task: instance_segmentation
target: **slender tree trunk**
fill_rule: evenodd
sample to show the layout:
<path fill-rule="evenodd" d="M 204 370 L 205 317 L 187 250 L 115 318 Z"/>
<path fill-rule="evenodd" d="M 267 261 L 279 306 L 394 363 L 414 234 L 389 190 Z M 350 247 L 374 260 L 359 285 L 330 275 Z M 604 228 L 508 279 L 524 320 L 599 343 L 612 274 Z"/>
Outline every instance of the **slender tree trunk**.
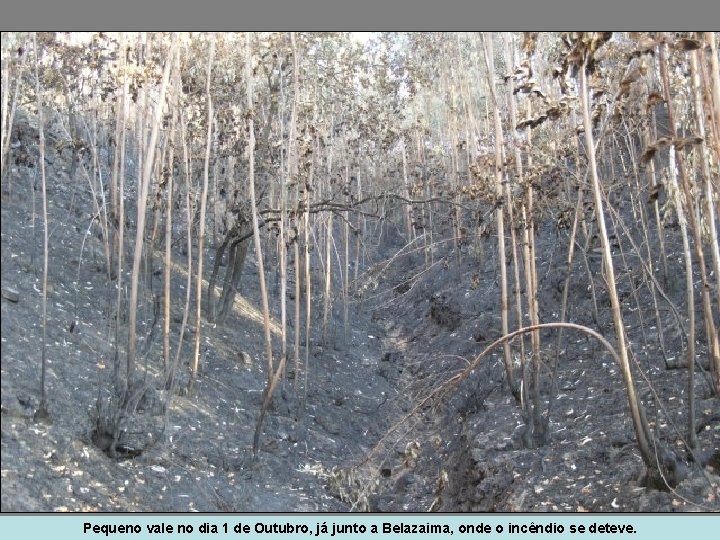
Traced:
<path fill-rule="evenodd" d="M 720 342 L 714 322 L 710 297 L 710 286 L 707 278 L 701 232 L 695 216 L 696 201 L 690 183 L 685 165 L 684 152 L 673 145 L 671 149 L 675 158 L 682 181 L 682 188 L 687 208 L 686 214 L 692 231 L 696 255 L 702 284 L 701 293 L 703 304 L 704 319 L 707 337 L 711 370 L 715 394 L 720 396 Z M 667 70 L 667 45 L 663 43 L 660 47 L 659 61 L 664 90 L 670 128 L 673 138 L 677 138 L 677 125 L 675 121 L 674 109 Z M 691 258 L 689 247 L 685 256 Z M 694 364 L 689 363 L 688 369 L 694 369 Z M 669 174 L 673 175 L 672 169 Z M 691 261 L 689 265 L 691 271 Z"/>
<path fill-rule="evenodd" d="M 250 139 L 248 145 L 249 173 L 248 178 L 252 220 L 253 234 L 259 278 L 260 291 L 263 313 L 265 350 L 268 384 L 272 382 L 273 370 L 272 343 L 271 339 L 269 306 L 262 252 L 255 186 L 255 163 L 254 148 L 255 144 L 254 131 L 254 118 L 253 91 L 251 66 L 252 60 L 252 33 L 246 33 L 246 105 L 248 109 L 248 129 Z"/>
<path fill-rule="evenodd" d="M 644 273 L 643 278 L 652 296 L 656 327 L 657 343 L 666 366 L 668 362 L 665 345 L 663 323 L 658 303 L 654 259 L 653 253 L 654 249 L 650 236 L 650 223 L 651 219 L 644 207 L 643 201 L 638 200 L 639 213 L 641 217 L 643 238 L 649 271 Z M 646 175 L 651 194 L 656 193 L 648 201 L 654 211 L 655 223 L 659 233 L 660 255 L 664 269 L 663 276 L 665 283 L 667 276 L 664 243 L 661 228 L 658 199 L 659 191 L 659 186 L 657 186 L 653 160 L 651 160 L 646 168 Z M 647 115 L 643 126 L 639 134 L 641 145 L 646 148 L 650 144 L 649 119 L 652 115 Z M 638 195 L 639 200 L 642 192 L 638 166 L 634 157 L 633 163 L 635 183 L 634 190 Z M 626 123 L 626 139 L 628 143 L 628 147 L 632 147 L 633 135 Z"/>
<path fill-rule="evenodd" d="M 0 166 L 0 178 L 4 181 L 6 176 L 10 145 L 10 139 L 19 97 L 24 65 L 26 60 L 28 47 L 25 46 L 18 62 L 18 67 L 15 76 L 12 101 L 8 108 L 9 95 L 10 85 L 9 80 L 11 71 L 9 66 L 3 70 L 2 93 L 2 120 L 0 126 L 0 149 L 1 153 Z M 10 196 L 12 193 L 12 183 L 9 179 L 7 190 Z"/>
<path fill-rule="evenodd" d="M 495 89 L 495 74 L 493 36 L 491 32 L 485 32 L 483 41 L 488 81 L 493 107 L 495 138 L 495 175 L 496 217 L 499 267 L 500 273 L 500 295 L 501 327 L 502 335 L 509 334 L 508 317 L 507 264 L 506 260 L 504 210 L 504 206 L 510 202 L 504 200 L 505 196 L 503 184 L 505 179 L 502 154 L 503 140 L 503 133 L 500 115 L 500 104 Z M 508 385 L 516 400 L 520 401 L 520 393 L 515 381 L 512 355 L 509 345 L 506 341 L 503 346 L 505 371 Z"/>
<path fill-rule="evenodd" d="M 402 156 L 403 178 L 405 193 L 408 199 L 412 199 L 412 194 L 410 190 L 410 185 L 407 172 L 407 152 L 404 137 L 401 142 L 402 146 Z M 408 204 L 404 204 L 405 212 L 405 216 L 407 241 L 408 243 L 414 240 L 414 233 L 412 210 L 412 205 Z"/>
<path fill-rule="evenodd" d="M 707 143 L 704 139 L 700 146 L 701 168 L 703 175 L 703 187 L 705 203 L 705 223 L 710 240 L 709 245 L 713 262 L 713 270 L 715 274 L 716 302 L 718 309 L 720 309 L 720 243 L 717 230 L 717 219 L 714 200 L 718 198 L 718 193 L 713 191 L 712 176 L 710 169 L 711 157 L 711 151 Z M 699 63 L 698 56 L 702 62 L 701 51 L 693 51 L 691 58 L 691 71 L 695 95 L 696 118 L 699 135 L 704 138 L 706 131 L 704 112 L 703 87 L 698 67 Z"/>
<path fill-rule="evenodd" d="M 564 280 L 561 304 L 560 319 L 561 324 L 567 321 L 567 308 L 569 287 L 574 259 L 576 241 L 580 218 L 583 206 L 584 196 L 584 190 L 580 187 L 577 192 L 577 198 L 568 246 L 568 252 L 564 268 Z M 555 363 L 553 371 L 553 379 L 555 379 L 561 353 L 561 348 L 563 332 L 563 327 L 558 329 L 558 336 L 554 361 Z M 580 163 L 576 158 L 575 163 Z"/>
<path fill-rule="evenodd" d="M 42 191 L 43 217 L 43 271 L 42 306 L 42 334 L 41 357 L 41 397 L 39 406 L 34 416 L 35 422 L 44 421 L 50 418 L 46 389 L 47 341 L 47 315 L 49 240 L 48 215 L 47 208 L 47 188 L 45 164 L 45 143 L 43 105 L 40 85 L 38 49 L 36 33 L 33 33 L 33 47 L 35 58 L 35 87 L 38 111 L 38 125 L 39 139 L 38 144 Z"/>
<path fill-rule="evenodd" d="M 712 99 L 712 115 L 714 127 L 714 132 L 715 138 L 714 143 L 717 160 L 720 160 L 720 62 L 718 59 L 718 48 L 717 46 L 715 32 L 706 32 L 705 35 L 710 48 L 710 71 Z"/>
<path fill-rule="evenodd" d="M 523 242 L 525 246 L 525 257 L 527 261 L 525 265 L 528 305 L 531 325 L 536 326 L 540 325 L 539 316 L 538 293 L 538 281 L 536 265 L 534 210 L 534 191 L 532 185 L 528 185 L 521 209 L 523 222 Z M 540 330 L 536 329 L 530 334 L 533 353 L 532 373 L 533 377 L 532 391 L 534 434 L 535 438 L 540 444 L 544 444 L 546 438 L 548 417 L 543 421 L 540 396 L 541 387 L 540 382 L 540 373 L 542 362 L 540 351 L 541 347 Z M 532 130 L 528 128 L 528 141 L 532 141 Z M 528 167 L 533 167 L 532 160 L 528 156 Z M 529 103 L 528 105 L 528 117 L 530 116 Z"/>
<path fill-rule="evenodd" d="M 95 112 L 92 119 L 91 140 L 92 164 L 93 162 L 92 173 L 93 182 L 97 180 L 99 193 L 101 204 L 98 210 L 98 222 L 101 228 L 103 249 L 105 257 L 106 275 L 109 282 L 111 280 L 112 268 L 111 253 L 110 230 L 107 212 L 107 202 L 105 196 L 105 190 L 102 178 L 102 171 L 99 165 L 98 154 L 98 144 L 97 113 Z"/>
<path fill-rule="evenodd" d="M 291 31 L 290 36 L 293 64 L 293 100 L 290 123 L 288 156 L 291 182 L 295 184 L 294 202 L 295 214 L 294 218 L 295 228 L 295 238 L 293 243 L 295 272 L 295 292 L 294 305 L 295 309 L 294 340 L 294 384 L 296 389 L 300 375 L 300 365 L 301 301 L 302 266 L 300 258 L 301 218 L 299 211 L 300 198 L 299 193 L 300 179 L 298 173 L 297 128 L 297 112 L 299 97 L 299 61 L 295 33 Z"/>
<path fill-rule="evenodd" d="M 358 228 L 355 245 L 355 261 L 353 281 L 355 292 L 358 288 L 358 274 L 361 263 L 361 253 L 364 249 L 361 245 L 361 237 L 364 237 L 366 230 L 366 219 L 364 215 L 358 216 L 356 224 Z M 362 200 L 362 174 L 361 170 L 357 170 L 357 200 Z"/>
<path fill-rule="evenodd" d="M 605 220 L 602 195 L 597 169 L 594 138 L 592 132 L 593 127 L 590 116 L 589 93 L 585 64 L 580 68 L 582 107 L 586 149 L 591 175 L 591 184 L 594 201 L 596 219 L 599 227 L 599 234 L 602 246 L 604 274 L 611 303 L 617 348 L 628 401 L 641 455 L 645 464 L 649 468 L 656 468 L 656 463 L 650 445 L 650 434 L 641 403 L 638 398 L 632 375 L 628 353 L 623 320 L 616 288 L 615 274 Z"/>
<path fill-rule="evenodd" d="M 183 167 L 185 179 L 185 204 L 187 228 L 186 234 L 187 246 L 187 265 L 186 294 L 182 320 L 179 335 L 178 344 L 172 366 L 167 374 L 166 383 L 166 387 L 172 397 L 176 384 L 177 371 L 180 364 L 180 356 L 181 352 L 190 311 L 190 304 L 192 293 L 192 213 L 190 196 L 191 186 L 191 178 L 192 172 L 188 149 L 184 116 L 181 114 L 180 121 L 181 137 L 183 153 Z M 169 408 L 170 407 L 166 407 L 166 415 Z"/>
<path fill-rule="evenodd" d="M 163 343 L 163 366 L 166 374 L 170 367 L 170 357 L 171 353 L 170 344 L 171 294 L 172 262 L 172 219 L 174 180 L 174 133 L 177 115 L 177 108 L 173 103 L 173 115 L 170 130 L 170 149 L 168 153 L 167 172 L 167 196 L 165 200 L 166 209 L 165 224 L 165 250 L 164 273 L 164 290 Z"/>
<path fill-rule="evenodd" d="M 136 210 L 139 209 L 141 203 L 143 175 L 148 150 L 147 145 L 148 118 L 149 112 L 147 101 L 147 91 L 145 85 L 141 85 L 136 89 L 137 95 L 135 110 L 135 119 L 136 151 L 135 178 L 137 179 L 135 192 L 136 196 Z M 135 65 L 138 70 L 144 69 L 145 65 L 144 55 L 145 43 L 147 40 L 147 34 L 143 32 L 138 35 L 135 45 L 136 50 Z M 147 268 L 147 261 L 144 259 L 139 262 L 139 265 L 144 263 Z M 74 168 L 71 172 L 71 177 L 74 177 Z M 141 257 L 145 250 L 141 249 Z M 133 308 L 137 311 L 137 303 Z M 146 219 L 144 215 L 143 228 Z M 73 159 L 73 165 L 77 160 Z M 73 113 L 71 120 L 75 117 Z M 145 233 L 143 229 L 143 238 Z M 143 205 L 147 204 L 146 200 Z M 143 280 L 142 285 L 146 282 Z M 138 281 L 140 277 L 138 273 Z"/>
<path fill-rule="evenodd" d="M 346 210 L 344 222 L 344 261 L 343 284 L 343 332 L 344 342 L 348 344 L 349 332 L 349 282 L 350 248 L 350 212 Z M 349 194 L 351 191 L 349 165 L 347 154 L 349 153 L 349 148 L 346 148 L 345 177 L 345 183 L 346 203 L 349 208 L 350 202 Z"/>
<path fill-rule="evenodd" d="M 155 149 L 161 122 L 167 88 L 177 42 L 177 34 L 171 43 L 167 61 L 164 68 L 163 77 L 155 113 L 150 140 L 147 151 L 140 183 L 137 217 L 137 225 L 131 282 L 131 292 L 129 308 L 128 346 L 127 357 L 127 381 L 131 382 L 134 371 L 136 356 L 136 346 L 138 290 L 141 260 L 144 243 L 144 235 L 146 216 L 146 207 Z"/>
<path fill-rule="evenodd" d="M 333 239 L 333 215 L 331 212 L 327 217 L 326 225 L 325 248 L 324 252 L 325 260 L 325 274 L 324 295 L 323 318 L 322 338 L 323 346 L 326 347 L 328 342 L 328 329 L 330 316 L 332 309 L 332 267 L 331 250 Z"/>
<path fill-rule="evenodd" d="M 281 175 L 279 185 L 280 213 L 278 243 L 278 253 L 280 277 L 281 326 L 281 357 L 287 359 L 287 254 L 288 248 L 286 240 L 287 198 L 288 187 L 290 180 L 290 161 L 285 162 L 284 155 L 281 151 Z M 278 122 L 281 142 L 284 140 L 284 125 L 286 100 L 285 95 L 285 87 L 282 75 L 282 61 L 278 57 L 278 64 L 280 95 L 280 113 Z"/>
<path fill-rule="evenodd" d="M 119 211 L 120 197 L 118 184 L 119 180 L 120 152 L 120 138 L 125 135 L 121 130 L 124 126 L 126 115 L 122 105 L 121 96 L 117 95 L 115 103 L 115 114 L 114 155 L 111 176 L 111 192 L 110 231 L 112 232 L 111 249 L 111 262 L 113 267 L 117 266 L 114 257 L 119 256 L 121 252 L 118 247 L 118 237 L 122 223 L 119 219 Z M 119 70 L 118 93 L 122 87 L 124 92 L 125 78 L 123 68 L 125 61 L 125 54 L 120 54 L 118 59 L 119 65 Z M 119 50 L 125 50 L 125 42 L 124 35 L 122 32 L 118 38 Z"/>
<path fill-rule="evenodd" d="M 522 292 L 523 288 L 521 283 L 519 262 L 517 254 L 517 230 L 522 226 L 523 234 L 522 252 L 523 256 L 523 266 L 526 278 L 525 287 L 529 310 L 532 325 L 532 300 L 533 289 L 530 271 L 530 248 L 527 231 L 528 226 L 525 208 L 527 192 L 521 194 L 522 220 L 518 225 L 515 215 L 514 202 L 511 197 L 511 189 L 510 182 L 506 182 L 505 189 L 505 196 L 508 203 L 508 213 L 511 242 L 511 262 L 513 269 L 515 296 L 515 305 L 518 327 L 524 327 Z M 515 100 L 513 78 L 508 81 L 507 90 L 507 98 L 509 107 L 511 145 L 512 143 L 515 165 L 515 182 L 523 186 L 523 167 L 519 141 L 515 137 L 517 133 L 516 126 L 516 117 L 517 113 Z M 521 390 L 521 400 L 529 429 L 532 425 L 530 421 L 531 413 L 527 397 L 536 395 L 536 388 L 528 384 L 527 373 L 527 360 L 525 350 L 525 335 L 520 335 L 520 377 L 523 382 Z M 505 48 L 505 56 L 508 67 L 514 65 L 511 37 L 506 33 Z M 531 432 L 528 428 L 526 444 L 532 444 Z"/>
<path fill-rule="evenodd" d="M 209 186 L 209 168 L 212 139 L 213 117 L 214 113 L 211 89 L 211 79 L 215 50 L 215 35 L 211 34 L 209 46 L 206 86 L 207 114 L 207 128 L 202 191 L 200 202 L 200 211 L 198 231 L 198 258 L 196 283 L 195 326 L 195 342 L 190 376 L 187 388 L 192 389 L 199 370 L 201 334 L 201 307 L 204 258 L 204 246 L 207 202 Z"/>
<path fill-rule="evenodd" d="M 264 336 L 267 367 L 267 384 L 263 394 L 263 401 L 255 429 L 253 443 L 253 455 L 257 455 L 263 418 L 271 401 L 273 393 L 284 367 L 286 358 L 282 357 L 276 372 L 274 368 L 273 361 L 269 306 L 262 255 L 260 231 L 255 190 L 254 119 L 252 67 L 252 33 L 246 33 L 246 68 L 245 72 L 246 80 L 246 96 L 247 100 L 249 141 L 248 145 L 249 173 L 248 177 L 254 241 L 258 269 L 263 315 Z"/>
<path fill-rule="evenodd" d="M 121 321 L 123 299 L 124 245 L 125 213 L 124 203 L 125 199 L 126 142 L 126 122 L 129 115 L 127 98 L 129 82 L 125 72 L 126 60 L 126 54 L 121 54 L 119 60 L 120 75 L 122 83 L 120 94 L 117 99 L 116 105 L 118 109 L 117 119 L 118 123 L 118 132 L 120 136 L 118 141 L 119 149 L 116 153 L 116 163 L 118 182 L 118 205 L 116 222 L 118 231 L 116 248 L 117 264 L 117 287 L 115 326 L 115 352 L 114 379 L 115 389 L 119 392 L 121 388 L 120 375 L 120 345 L 119 332 Z M 124 34 L 119 37 L 120 50 L 123 50 L 126 42 Z"/>
<path fill-rule="evenodd" d="M 311 329 L 312 288 L 310 266 L 310 215 L 309 211 L 310 203 L 310 187 L 314 180 L 314 161 L 311 165 L 305 193 L 304 230 L 304 274 L 305 296 L 306 303 L 305 308 L 305 352 L 303 402 L 305 402 L 307 395 L 309 379 L 309 360 Z"/>

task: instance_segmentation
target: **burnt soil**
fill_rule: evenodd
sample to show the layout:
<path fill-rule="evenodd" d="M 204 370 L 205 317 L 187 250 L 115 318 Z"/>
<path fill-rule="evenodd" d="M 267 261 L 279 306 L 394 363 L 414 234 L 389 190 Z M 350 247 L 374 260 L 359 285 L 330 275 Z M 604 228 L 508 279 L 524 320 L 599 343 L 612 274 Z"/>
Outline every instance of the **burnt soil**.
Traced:
<path fill-rule="evenodd" d="M 363 240 L 366 248 L 349 308 L 351 323 L 344 329 L 342 297 L 335 297 L 328 341 L 321 344 L 321 294 L 316 293 L 307 380 L 303 369 L 282 380 L 266 417 L 258 456 L 251 455 L 253 432 L 266 379 L 256 264 L 251 248 L 234 310 L 222 325 L 202 321 L 201 373 L 192 391 L 167 392 L 162 376 L 161 317 L 154 318 L 152 297 L 162 292 L 161 272 L 144 283 L 139 310 L 139 401 L 122 435 L 127 454 L 113 460 L 97 438 L 98 407 L 110 390 L 115 357 L 114 284 L 108 281 L 88 182 L 78 173 L 72 182 L 68 177 L 68 156 L 51 153 L 47 157 L 50 243 L 47 337 L 49 420 L 34 419 L 39 403 L 42 331 L 42 222 L 39 171 L 22 163 L 12 166 L 2 201 L 2 288 L 10 292 L 2 297 L 2 511 L 527 511 L 720 511 L 720 404 L 711 395 L 701 359 L 696 383 L 698 449 L 691 454 L 684 445 L 688 373 L 682 368 L 684 336 L 670 308 L 661 306 L 667 361 L 659 351 L 653 306 L 639 273 L 619 273 L 618 286 L 634 354 L 634 379 L 656 438 L 655 451 L 675 456 L 670 487 L 648 482 L 635 439 L 620 371 L 608 353 L 585 334 L 564 330 L 557 356 L 558 330 L 542 332 L 542 407 L 548 428 L 543 441 L 533 439 L 528 422 L 506 385 L 501 347 L 491 350 L 457 385 L 452 383 L 500 333 L 498 273 L 493 235 L 457 247 L 442 241 L 430 251 L 406 245 L 392 222 L 369 223 Z M 570 271 L 569 321 L 591 326 L 613 341 L 612 321 L 597 254 L 589 250 L 587 268 L 579 255 Z M 537 231 L 541 321 L 558 321 L 564 274 L 559 270 L 566 255 L 567 233 L 548 223 Z M 172 343 L 177 348 L 185 291 L 186 260 L 179 250 L 174 253 Z M 667 229 L 670 275 L 682 276 L 678 231 Z M 194 333 L 186 330 L 177 389 L 185 388 Z M 273 258 L 268 258 L 272 316 L 279 318 L 279 291 Z M 683 313 L 683 281 L 667 283 L 669 295 Z M 616 261 L 637 269 L 637 256 L 623 243 Z M 594 321 L 588 268 L 596 286 L 599 319 Z M 703 335 L 699 333 L 698 358 L 708 357 Z M 120 358 L 124 358 L 126 331 L 119 334 Z M 151 269 L 162 270 L 161 252 L 157 252 Z M 512 342 L 513 357 L 519 358 L 519 341 Z M 212 267 L 212 252 L 208 250 L 205 269 Z M 132 222 L 125 238 L 134 238 Z"/>

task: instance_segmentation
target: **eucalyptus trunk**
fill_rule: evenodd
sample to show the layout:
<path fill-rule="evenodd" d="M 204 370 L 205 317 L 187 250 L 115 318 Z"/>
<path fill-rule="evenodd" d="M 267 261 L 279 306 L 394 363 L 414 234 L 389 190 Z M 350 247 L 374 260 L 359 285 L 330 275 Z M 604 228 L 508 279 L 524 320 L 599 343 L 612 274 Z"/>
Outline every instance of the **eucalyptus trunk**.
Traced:
<path fill-rule="evenodd" d="M 592 123 L 590 117 L 589 90 L 587 81 L 586 66 L 582 65 L 580 69 L 582 108 L 586 150 L 590 172 L 591 187 L 594 203 L 596 220 L 599 228 L 598 233 L 601 241 L 604 273 L 608 294 L 610 298 L 618 354 L 619 366 L 623 377 L 631 415 L 641 455 L 645 464 L 649 468 L 656 468 L 655 458 L 651 448 L 651 437 L 643 409 L 636 390 L 631 370 L 625 334 L 625 329 L 619 300 L 617 292 L 614 267 L 604 214 L 602 193 L 598 174 Z"/>
<path fill-rule="evenodd" d="M 500 105 L 495 88 L 495 72 L 493 38 L 493 33 L 486 32 L 483 37 L 484 52 L 489 88 L 493 105 L 495 142 L 495 209 L 497 232 L 497 244 L 500 278 L 500 293 L 501 331 L 503 335 L 509 334 L 508 316 L 509 312 L 508 304 L 507 264 L 506 260 L 504 206 L 510 202 L 505 199 L 504 185 L 505 179 L 502 150 L 503 133 L 500 115 Z M 503 354 L 507 383 L 516 400 L 520 401 L 520 393 L 515 381 L 513 361 L 509 345 L 506 340 L 503 344 Z"/>
<path fill-rule="evenodd" d="M 136 354 L 137 310 L 140 268 L 144 244 L 147 201 L 150 183 L 155 150 L 162 119 L 166 93 L 177 42 L 177 35 L 175 35 L 171 43 L 167 61 L 164 68 L 162 81 L 152 126 L 152 130 L 144 162 L 138 195 L 137 223 L 131 282 L 130 302 L 128 307 L 129 317 L 127 363 L 127 382 L 131 382 L 135 367 Z"/>
<path fill-rule="evenodd" d="M 41 354 L 41 373 L 40 390 L 41 397 L 39 406 L 34 415 L 34 421 L 45 421 L 50 418 L 46 388 L 47 354 L 47 311 L 48 289 L 49 247 L 49 236 L 47 194 L 47 184 L 45 164 L 45 145 L 43 105 L 40 83 L 38 49 L 36 36 L 33 32 L 33 40 L 35 63 L 34 67 L 35 77 L 35 86 L 38 115 L 38 132 L 39 136 L 38 143 L 42 193 L 43 219 L 43 270 L 42 293 L 42 331 Z"/>
<path fill-rule="evenodd" d="M 701 231 L 696 217 L 697 191 L 693 192 L 686 168 L 684 152 L 677 144 L 673 144 L 670 150 L 673 154 L 677 163 L 677 168 L 682 180 L 682 190 L 687 210 L 686 214 L 693 237 L 695 252 L 702 284 L 701 293 L 705 326 L 707 337 L 709 358 L 715 395 L 720 395 L 720 341 L 713 317 L 710 296 L 710 286 L 707 276 Z M 677 140 L 677 127 L 673 102 L 667 69 L 667 44 L 662 44 L 660 50 L 659 61 L 664 90 L 670 129 L 674 139 Z M 688 266 L 691 271 L 691 254 L 688 246 L 685 256 L 689 261 Z M 689 370 L 695 368 L 688 356 Z M 688 289 L 688 303 L 692 294 Z M 669 174 L 673 175 L 674 171 L 672 169 Z"/>
<path fill-rule="evenodd" d="M 188 388 L 192 388 L 198 373 L 200 357 L 202 289 L 203 275 L 204 246 L 206 214 L 209 179 L 209 167 L 212 138 L 213 115 L 214 115 L 211 91 L 211 77 L 215 51 L 215 36 L 211 34 L 208 55 L 206 86 L 207 116 L 207 127 L 203 177 L 203 184 L 200 202 L 200 221 L 198 229 L 198 259 L 196 285 L 195 326 L 195 342 L 190 377 L 188 383 Z"/>

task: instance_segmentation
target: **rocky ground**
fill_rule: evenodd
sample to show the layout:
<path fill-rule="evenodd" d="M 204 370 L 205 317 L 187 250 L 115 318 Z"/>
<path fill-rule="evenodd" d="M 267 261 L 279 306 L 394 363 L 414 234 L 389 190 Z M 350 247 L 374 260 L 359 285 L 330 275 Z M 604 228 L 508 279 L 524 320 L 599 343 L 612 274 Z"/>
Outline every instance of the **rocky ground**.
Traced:
<path fill-rule="evenodd" d="M 90 222 L 94 211 L 87 181 L 68 179 L 67 160 L 61 155 L 48 155 L 50 250 L 47 338 L 49 421 L 34 421 L 39 399 L 41 352 L 42 222 L 38 172 L 22 163 L 13 166 L 2 200 L 2 511 L 674 511 L 720 511 L 720 403 L 710 395 L 705 375 L 697 373 L 698 450 L 691 456 L 682 444 L 686 414 L 686 370 L 677 369 L 683 337 L 669 309 L 662 312 L 671 363 L 664 362 L 658 349 L 650 301 L 629 277 L 618 280 L 630 336 L 634 343 L 636 383 L 657 439 L 657 451 L 676 454 L 676 477 L 671 488 L 647 485 L 618 367 L 599 345 L 581 333 L 564 331 L 556 356 L 557 330 L 542 332 L 543 411 L 550 407 L 546 440 L 538 445 L 528 435 L 526 419 L 506 385 L 500 347 L 475 363 L 478 354 L 500 335 L 498 277 L 492 236 L 456 251 L 441 243 L 431 254 L 406 246 L 391 227 L 368 231 L 376 245 L 361 272 L 347 333 L 343 328 L 341 299 L 336 299 L 329 342 L 321 347 L 318 319 L 309 356 L 308 381 L 283 380 L 266 418 L 260 452 L 252 458 L 252 438 L 265 379 L 256 267 L 251 254 L 243 276 L 242 295 L 225 324 L 202 324 L 202 372 L 192 392 L 169 395 L 160 377 L 161 340 L 153 335 L 152 291 L 145 289 L 140 314 L 142 396 L 134 426 L 153 434 L 128 433 L 151 443 L 132 459 L 110 459 L 94 440 L 98 401 L 111 385 L 115 334 L 111 315 L 115 292 L 104 272 L 102 244 Z M 541 320 L 557 320 L 563 277 L 558 271 L 568 240 L 548 224 L 538 235 Z M 612 337 L 612 324 L 606 298 L 598 287 L 599 320 L 594 321 L 586 267 L 579 261 L 571 268 L 570 319 Z M 185 261 L 177 252 L 172 297 L 185 298 Z M 192 333 L 186 334 L 180 387 L 185 386 Z M 182 313 L 177 308 L 172 321 L 173 343 L 176 347 Z M 598 259 L 588 260 L 596 285 L 602 285 Z M 276 284 L 271 280 L 274 313 L 278 308 Z M 151 285 L 159 292 L 161 275 Z M 681 284 L 672 297 L 682 297 Z"/>

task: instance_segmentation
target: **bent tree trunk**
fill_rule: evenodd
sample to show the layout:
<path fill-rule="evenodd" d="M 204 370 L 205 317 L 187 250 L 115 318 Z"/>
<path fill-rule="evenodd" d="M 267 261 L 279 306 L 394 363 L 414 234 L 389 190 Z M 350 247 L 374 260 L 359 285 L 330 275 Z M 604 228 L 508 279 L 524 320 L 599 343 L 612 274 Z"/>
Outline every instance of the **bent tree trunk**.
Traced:
<path fill-rule="evenodd" d="M 209 321 L 214 322 L 216 317 L 215 308 L 215 287 L 225 251 L 229 248 L 227 267 L 220 299 L 220 310 L 217 316 L 217 322 L 223 322 L 226 318 L 233 303 L 239 287 L 248 247 L 247 238 L 252 231 L 248 223 L 244 222 L 241 226 L 233 228 L 228 234 L 222 243 L 217 249 L 212 272 L 210 277 L 207 304 L 207 316 Z"/>
<path fill-rule="evenodd" d="M 240 281 L 246 258 L 248 247 L 248 242 L 242 241 L 232 246 L 229 257 L 230 262 L 227 269 L 225 282 L 221 298 L 221 305 L 218 318 L 219 322 L 225 321 L 234 302 L 235 296 L 239 289 Z"/>

